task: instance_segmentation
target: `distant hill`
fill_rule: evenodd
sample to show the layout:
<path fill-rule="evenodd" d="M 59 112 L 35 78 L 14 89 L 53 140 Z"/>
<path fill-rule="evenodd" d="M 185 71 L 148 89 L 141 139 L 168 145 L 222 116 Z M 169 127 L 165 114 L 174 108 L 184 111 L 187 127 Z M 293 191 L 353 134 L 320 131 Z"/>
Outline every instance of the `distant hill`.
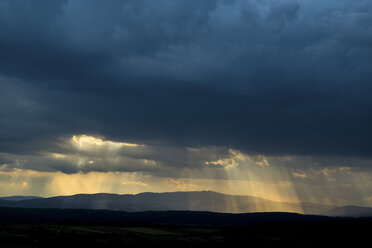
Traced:
<path fill-rule="evenodd" d="M 0 200 L 5 200 L 16 201 L 25 200 L 36 199 L 40 199 L 43 197 L 33 196 L 9 196 L 5 197 L 0 197 Z"/>
<path fill-rule="evenodd" d="M 372 217 L 372 208 L 367 207 L 349 206 L 343 206 L 345 207 L 340 207 L 334 208 L 328 211 L 327 210 L 327 215 L 332 216 L 336 216 L 355 217 Z"/>
<path fill-rule="evenodd" d="M 149 193 L 142 193 L 133 195 L 129 194 L 122 195 L 101 193 L 97 194 L 80 194 L 69 196 L 61 196 L 46 198 L 22 196 L 6 197 L 0 197 L 0 206 L 7 207 L 30 208 L 50 208 L 73 209 L 99 209 L 131 212 L 154 211 L 202 211 L 228 213 L 270 212 L 294 212 L 307 214 L 320 215 L 357 217 L 364 216 L 372 216 L 372 208 L 368 208 L 349 206 L 339 207 L 317 204 L 306 202 L 298 203 L 284 203 L 272 201 L 257 197 L 238 195 L 231 195 L 223 194 L 211 191 L 194 191 L 190 192 Z"/>
<path fill-rule="evenodd" d="M 34 208 L 51 208 L 74 209 L 101 209 L 132 212 L 149 211 L 165 211 L 169 210 L 182 211 L 204 211 L 230 213 L 263 212 L 296 212 L 308 214 L 322 214 L 334 207 L 310 203 L 294 204 L 296 203 L 283 203 L 272 201 L 257 197 L 221 194 L 213 191 L 194 191 L 192 192 L 149 193 L 142 193 L 134 195 L 127 194 L 123 195 L 102 193 L 98 194 L 81 194 L 69 196 L 60 196 L 48 198 L 38 198 L 32 197 L 28 199 L 20 196 L 7 198 L 0 198 L 0 206 L 9 207 Z"/>

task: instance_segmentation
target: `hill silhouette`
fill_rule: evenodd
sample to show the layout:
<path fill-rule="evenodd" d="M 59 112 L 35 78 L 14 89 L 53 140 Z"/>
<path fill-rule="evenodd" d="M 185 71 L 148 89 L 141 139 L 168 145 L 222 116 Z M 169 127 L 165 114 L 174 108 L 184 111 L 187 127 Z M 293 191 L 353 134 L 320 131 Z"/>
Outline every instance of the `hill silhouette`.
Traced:
<path fill-rule="evenodd" d="M 333 207 L 316 204 L 308 203 L 301 204 L 276 202 L 257 197 L 249 196 L 223 194 L 211 191 L 195 191 L 191 192 L 147 193 L 142 193 L 134 195 L 127 194 L 123 195 L 102 193 L 96 194 L 80 194 L 69 196 L 61 196 L 46 198 L 24 199 L 20 199 L 16 201 L 9 201 L 8 198 L 0 198 L 0 206 L 11 207 L 34 208 L 55 208 L 90 209 L 102 209 L 124 211 L 134 212 L 135 211 L 154 211 L 177 210 L 202 211 L 233 213 L 258 212 L 298 212 L 312 214 L 320 214 L 327 210 L 329 210 Z"/>
<path fill-rule="evenodd" d="M 103 193 L 93 194 L 80 194 L 69 196 L 59 196 L 47 198 L 14 196 L 16 197 L 4 197 L 0 198 L 0 207 L 37 208 L 85 209 L 99 209 L 132 212 L 155 211 L 166 211 L 170 210 L 177 211 L 203 211 L 227 213 L 273 212 L 293 212 L 316 215 L 343 216 L 353 217 L 372 216 L 372 212 L 370 208 L 353 207 L 340 207 L 310 203 L 309 202 L 295 203 L 276 202 L 257 197 L 241 195 L 231 195 L 223 194 L 211 191 L 193 191 L 191 192 L 146 193 L 134 194 L 123 194 L 125 195 Z"/>
<path fill-rule="evenodd" d="M 310 215 L 305 215 L 294 213 L 275 212 L 269 213 L 248 213 L 238 214 L 194 211 L 157 211 L 135 212 L 129 212 L 105 210 L 73 209 L 46 209 L 24 208 L 8 208 L 0 207 L 0 223 L 23 224 L 49 224 L 72 223 L 97 224 L 156 224 L 179 225 L 208 226 L 242 226 L 271 223 L 294 222 L 309 222 L 335 220 L 340 218 L 333 217 Z"/>
<path fill-rule="evenodd" d="M 345 206 L 341 207 L 337 207 L 332 209 L 327 212 L 327 215 L 332 216 L 337 216 L 356 217 L 372 217 L 372 208 L 367 207 L 351 206 Z"/>

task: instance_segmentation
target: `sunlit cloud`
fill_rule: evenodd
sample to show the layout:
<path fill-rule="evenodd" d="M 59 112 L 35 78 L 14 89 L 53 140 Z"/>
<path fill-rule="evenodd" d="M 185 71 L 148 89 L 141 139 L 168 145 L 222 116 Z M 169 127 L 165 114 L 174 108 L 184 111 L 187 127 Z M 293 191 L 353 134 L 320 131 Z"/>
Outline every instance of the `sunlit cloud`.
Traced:
<path fill-rule="evenodd" d="M 305 172 L 301 171 L 292 171 L 292 176 L 296 178 L 307 178 L 307 174 Z"/>
<path fill-rule="evenodd" d="M 143 146 L 143 145 L 121 142 L 115 142 L 92 136 L 84 135 L 75 135 L 71 138 L 71 142 L 77 149 L 86 150 L 91 150 L 99 148 L 99 149 L 116 150 L 125 147 L 138 147 Z"/>
<path fill-rule="evenodd" d="M 141 182 L 123 182 L 120 184 L 125 185 L 134 185 L 142 187 L 148 187 L 149 185 L 149 184 Z"/>
<path fill-rule="evenodd" d="M 239 163 L 245 162 L 244 163 L 250 162 L 251 164 L 255 164 L 261 166 L 269 166 L 268 158 L 266 156 L 262 155 L 258 155 L 250 156 L 241 152 L 237 150 L 232 149 L 228 149 L 229 154 L 227 157 L 214 161 L 206 161 L 205 164 L 206 165 L 222 166 L 226 169 L 234 168 L 235 167 L 239 165 Z"/>
<path fill-rule="evenodd" d="M 341 167 L 326 167 L 316 171 L 318 172 L 316 173 L 320 174 L 325 175 L 323 176 L 330 177 L 332 174 L 337 173 L 351 173 L 351 169 L 352 168 L 343 166 Z"/>
<path fill-rule="evenodd" d="M 215 161 L 208 161 L 204 163 L 207 165 L 220 165 L 227 169 L 235 167 L 238 165 L 238 162 L 235 162 L 237 161 L 231 158 L 224 158 L 226 159 L 222 159 Z"/>

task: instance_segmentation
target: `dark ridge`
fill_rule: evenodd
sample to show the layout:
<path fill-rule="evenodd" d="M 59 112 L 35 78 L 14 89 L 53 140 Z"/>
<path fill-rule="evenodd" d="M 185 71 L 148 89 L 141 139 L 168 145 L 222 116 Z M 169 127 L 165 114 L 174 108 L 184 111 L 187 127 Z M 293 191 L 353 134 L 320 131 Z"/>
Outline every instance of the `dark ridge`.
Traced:
<path fill-rule="evenodd" d="M 327 215 L 332 216 L 337 216 L 356 217 L 372 217 L 372 208 L 367 207 L 351 206 L 345 206 L 341 207 L 337 207 L 332 209 L 327 212 Z"/>
<path fill-rule="evenodd" d="M 0 200 L 18 201 L 23 200 L 40 199 L 44 198 L 43 197 L 35 196 L 7 196 L 5 197 L 0 197 Z"/>
<path fill-rule="evenodd" d="M 323 216 L 309 215 L 304 215 L 293 213 L 283 213 L 279 212 L 267 213 L 254 213 L 236 214 L 192 211 L 157 211 L 135 212 L 129 212 L 102 210 L 72 209 L 45 209 L 23 208 L 8 208 L 0 207 L 0 223 L 5 224 L 58 224 L 69 223 L 92 224 L 157 224 L 180 225 L 207 226 L 245 226 L 261 224 L 268 224 L 294 222 L 316 222 L 336 220 L 344 220 L 348 218 L 340 218 Z"/>

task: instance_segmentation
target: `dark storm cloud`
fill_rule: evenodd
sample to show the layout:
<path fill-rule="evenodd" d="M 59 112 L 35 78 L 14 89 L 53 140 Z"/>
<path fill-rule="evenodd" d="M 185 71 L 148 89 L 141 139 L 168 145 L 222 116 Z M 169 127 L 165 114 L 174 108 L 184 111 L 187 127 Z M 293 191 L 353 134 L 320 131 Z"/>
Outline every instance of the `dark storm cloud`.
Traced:
<path fill-rule="evenodd" d="M 152 1 L 44 1 L 0 0 L 0 77 L 1 151 L 10 153 L 31 154 L 41 150 L 57 151 L 56 139 L 82 133 L 103 135 L 109 139 L 151 144 L 156 141 L 167 145 L 196 147 L 212 145 L 230 147 L 250 153 L 275 154 L 297 154 L 371 156 L 372 120 L 372 3 L 366 0 L 316 1 L 285 0 L 275 1 L 231 0 L 185 1 L 166 0 Z"/>

